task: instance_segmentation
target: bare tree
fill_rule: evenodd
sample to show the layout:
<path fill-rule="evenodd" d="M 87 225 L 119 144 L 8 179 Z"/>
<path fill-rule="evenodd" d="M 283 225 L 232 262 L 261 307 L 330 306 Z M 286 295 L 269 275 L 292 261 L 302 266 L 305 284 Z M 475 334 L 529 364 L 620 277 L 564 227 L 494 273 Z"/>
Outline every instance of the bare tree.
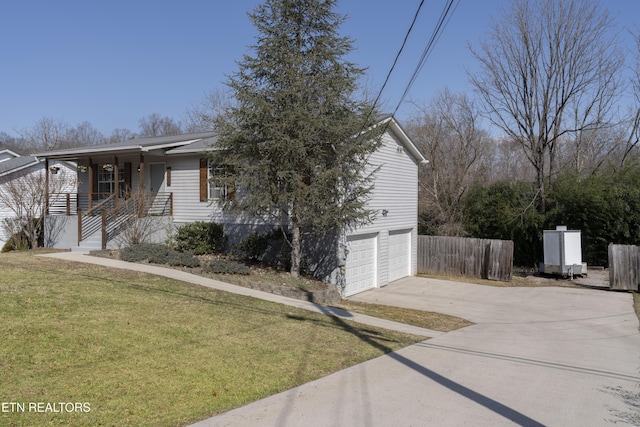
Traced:
<path fill-rule="evenodd" d="M 35 123 L 33 127 L 28 129 L 24 129 L 18 132 L 25 142 L 26 147 L 30 153 L 41 151 L 47 151 L 65 148 L 68 148 L 67 138 L 67 134 L 69 130 L 69 125 L 62 120 L 49 117 L 43 117 Z"/>
<path fill-rule="evenodd" d="M 463 235 L 462 216 L 462 199 L 473 182 L 487 175 L 486 168 L 490 152 L 491 140 L 487 132 L 478 126 L 479 113 L 473 102 L 464 95 L 456 95 L 445 89 L 409 124 L 409 131 L 429 160 L 429 164 L 421 168 L 419 183 L 421 220 L 430 232 L 442 235 Z"/>
<path fill-rule="evenodd" d="M 10 176 L 0 177 L 0 210 L 9 213 L 1 225 L 7 236 L 12 237 L 9 241 L 15 247 L 19 247 L 21 242 L 29 248 L 35 248 L 38 244 L 38 238 L 43 230 L 44 215 L 48 201 L 48 194 L 60 193 L 66 189 L 75 187 L 75 176 L 63 168 L 59 168 L 56 174 L 50 174 L 48 192 L 47 187 L 46 171 L 42 168 L 38 170 L 26 169 Z M 14 241 L 21 238 L 25 238 L 23 242 Z"/>
<path fill-rule="evenodd" d="M 195 132 L 210 131 L 215 129 L 219 120 L 228 117 L 227 113 L 232 102 L 232 98 L 229 94 L 218 89 L 214 89 L 206 93 L 202 100 L 187 111 L 185 115 L 185 130 L 189 132 Z"/>
<path fill-rule="evenodd" d="M 181 129 L 180 124 L 175 122 L 171 117 L 161 117 L 158 113 L 154 113 L 139 120 L 140 136 L 156 136 L 173 135 L 181 133 Z"/>
<path fill-rule="evenodd" d="M 123 222 L 119 227 L 115 240 L 119 247 L 128 247 L 133 245 L 151 242 L 153 235 L 157 233 L 162 217 L 147 214 L 143 214 L 146 205 L 148 207 L 150 203 L 146 193 L 142 191 L 135 191 L 131 194 L 127 203 L 132 204 L 134 214 L 126 214 L 121 216 Z"/>
<path fill-rule="evenodd" d="M 33 127 L 19 131 L 22 140 L 26 151 L 32 153 L 68 148 L 98 145 L 106 142 L 106 138 L 87 121 L 80 123 L 76 127 L 72 127 L 62 120 L 48 117 L 43 117 L 35 123 Z"/>
<path fill-rule="evenodd" d="M 489 154 L 490 158 L 486 176 L 488 183 L 522 181 L 531 182 L 535 181 L 536 177 L 535 171 L 530 162 L 522 152 L 519 144 L 515 141 L 509 138 L 492 138 L 492 147 Z"/>
<path fill-rule="evenodd" d="M 0 149 L 8 149 L 18 154 L 23 155 L 27 154 L 25 147 L 25 143 L 23 139 L 14 137 L 5 132 L 0 131 Z"/>
<path fill-rule="evenodd" d="M 74 128 L 69 129 L 66 135 L 66 143 L 70 146 L 77 147 L 98 145 L 106 143 L 106 139 L 103 134 L 92 126 L 89 122 L 86 121 L 79 124 Z"/>
<path fill-rule="evenodd" d="M 136 137 L 135 133 L 128 129 L 120 128 L 115 128 L 107 140 L 108 143 L 112 143 L 123 142 L 127 140 L 132 139 Z"/>
<path fill-rule="evenodd" d="M 623 58 L 614 39 L 610 36 L 613 25 L 608 13 L 595 2 L 576 0 L 515 0 L 510 10 L 493 23 L 491 32 L 478 49 L 470 49 L 480 66 L 479 73 L 469 75 L 472 83 L 478 92 L 491 121 L 511 139 L 518 142 L 535 169 L 540 198 L 539 211 L 545 212 L 545 180 L 553 176 L 556 165 L 556 149 L 562 138 L 576 138 L 582 132 L 592 132 L 610 124 L 610 114 L 621 88 L 619 74 L 623 65 Z"/>
<path fill-rule="evenodd" d="M 625 141 L 625 145 L 620 163 L 623 167 L 625 163 L 628 160 L 632 153 L 638 153 L 638 146 L 640 142 L 640 30 L 637 30 L 635 37 L 635 62 L 633 70 L 631 86 L 634 94 L 634 103 L 630 108 L 629 121 L 628 119 L 627 137 Z"/>

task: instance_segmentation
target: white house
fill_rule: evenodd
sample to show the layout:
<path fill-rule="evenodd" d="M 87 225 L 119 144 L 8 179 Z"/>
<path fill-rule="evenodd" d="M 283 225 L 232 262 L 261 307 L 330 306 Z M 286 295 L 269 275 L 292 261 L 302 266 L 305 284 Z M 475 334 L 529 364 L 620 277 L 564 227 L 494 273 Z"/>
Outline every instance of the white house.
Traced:
<path fill-rule="evenodd" d="M 75 186 L 75 168 L 65 162 L 56 162 L 51 164 L 51 175 L 45 174 L 46 160 L 31 156 L 22 156 L 8 149 L 1 149 L 0 154 L 0 249 L 10 240 L 11 234 L 19 231 L 23 221 L 29 217 L 33 218 L 40 217 L 46 208 L 45 203 L 47 199 L 44 190 L 45 184 L 60 191 L 72 191 Z M 51 180 L 46 183 L 47 178 Z"/>
<path fill-rule="evenodd" d="M 72 161 L 78 163 L 78 189 L 74 194 L 56 194 L 56 209 L 51 209 L 47 222 L 62 228 L 58 239 L 50 243 L 52 247 L 86 250 L 116 247 L 116 226 L 109 228 L 109 221 L 117 222 L 112 212 L 134 212 L 127 200 L 132 193 L 144 194 L 144 214 L 157 217 L 157 239 L 164 240 L 162 230 L 196 221 L 211 221 L 223 224 L 231 241 L 238 241 L 251 230 L 274 227 L 255 219 L 231 217 L 221 209 L 219 202 L 229 195 L 230 189 L 209 180 L 211 167 L 205 152 L 215 145 L 216 132 L 199 133 L 134 139 L 120 143 L 83 148 L 54 151 L 38 154 L 49 161 Z M 416 273 L 417 243 L 418 165 L 426 160 L 393 117 L 385 116 L 378 124 L 386 128 L 380 149 L 370 157 L 370 168 L 380 167 L 375 175 L 374 188 L 368 204 L 379 213 L 372 224 L 342 233 L 328 251 L 330 256 L 315 257 L 322 268 L 317 268 L 317 275 L 328 282 L 340 283 L 345 297 Z M 100 214 L 105 216 L 106 230 L 97 225 Z M 138 203 L 137 214 L 142 211 Z"/>

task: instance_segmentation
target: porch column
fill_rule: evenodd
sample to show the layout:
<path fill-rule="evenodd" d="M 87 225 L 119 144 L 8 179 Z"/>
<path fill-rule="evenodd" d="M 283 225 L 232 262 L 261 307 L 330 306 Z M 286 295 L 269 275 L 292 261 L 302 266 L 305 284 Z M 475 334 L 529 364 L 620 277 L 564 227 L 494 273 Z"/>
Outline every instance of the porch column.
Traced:
<path fill-rule="evenodd" d="M 48 215 L 49 213 L 49 161 L 47 157 L 45 160 L 45 214 Z"/>
<path fill-rule="evenodd" d="M 114 173 L 113 177 L 114 181 L 114 205 L 116 212 L 118 208 L 119 190 L 119 176 L 118 157 L 114 155 L 114 163 L 113 165 L 114 169 Z"/>
<path fill-rule="evenodd" d="M 88 206 L 86 210 L 91 211 L 92 207 L 92 203 L 93 193 L 98 189 L 94 187 L 97 177 L 97 172 L 96 167 L 93 163 L 92 158 L 88 157 L 88 177 L 89 183 Z"/>
<path fill-rule="evenodd" d="M 144 155 L 140 153 L 139 170 L 139 191 L 144 194 Z"/>
<path fill-rule="evenodd" d="M 139 203 L 138 210 L 138 217 L 142 218 L 144 216 L 145 208 L 144 203 L 145 205 L 145 195 L 144 191 L 145 187 L 145 175 L 144 155 L 140 153 L 139 162 L 139 186 L 138 199 Z"/>

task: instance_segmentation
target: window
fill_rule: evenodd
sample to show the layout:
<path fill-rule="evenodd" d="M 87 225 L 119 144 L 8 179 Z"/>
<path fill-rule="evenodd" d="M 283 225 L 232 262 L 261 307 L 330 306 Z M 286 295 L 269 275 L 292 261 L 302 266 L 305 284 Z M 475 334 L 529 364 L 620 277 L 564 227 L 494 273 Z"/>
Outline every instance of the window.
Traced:
<path fill-rule="evenodd" d="M 229 168 L 225 165 L 215 165 L 208 161 L 208 198 L 215 200 L 229 200 L 233 199 L 234 191 L 234 186 L 232 181 L 228 177 Z"/>
<path fill-rule="evenodd" d="M 105 164 L 98 168 L 97 187 L 98 194 L 110 194 L 115 191 L 114 180 L 115 173 L 114 170 L 114 166 L 109 164 Z M 125 189 L 125 179 L 124 166 L 119 164 L 118 169 L 118 178 L 119 192 L 124 195 Z"/>

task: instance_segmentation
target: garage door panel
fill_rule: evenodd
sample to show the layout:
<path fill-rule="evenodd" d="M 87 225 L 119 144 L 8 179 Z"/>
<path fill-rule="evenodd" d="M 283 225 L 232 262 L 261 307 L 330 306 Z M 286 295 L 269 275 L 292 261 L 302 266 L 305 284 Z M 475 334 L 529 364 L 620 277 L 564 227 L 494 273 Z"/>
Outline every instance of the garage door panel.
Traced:
<path fill-rule="evenodd" d="M 388 271 L 388 281 L 390 282 L 410 275 L 411 257 L 411 231 L 405 231 L 390 232 L 389 236 L 388 253 L 389 254 L 388 259 L 389 264 Z"/>
<path fill-rule="evenodd" d="M 348 252 L 346 264 L 346 276 L 345 297 L 362 291 L 376 287 L 377 263 L 376 257 L 377 249 L 377 235 L 369 235 L 360 236 L 350 236 L 347 240 L 347 246 Z"/>

